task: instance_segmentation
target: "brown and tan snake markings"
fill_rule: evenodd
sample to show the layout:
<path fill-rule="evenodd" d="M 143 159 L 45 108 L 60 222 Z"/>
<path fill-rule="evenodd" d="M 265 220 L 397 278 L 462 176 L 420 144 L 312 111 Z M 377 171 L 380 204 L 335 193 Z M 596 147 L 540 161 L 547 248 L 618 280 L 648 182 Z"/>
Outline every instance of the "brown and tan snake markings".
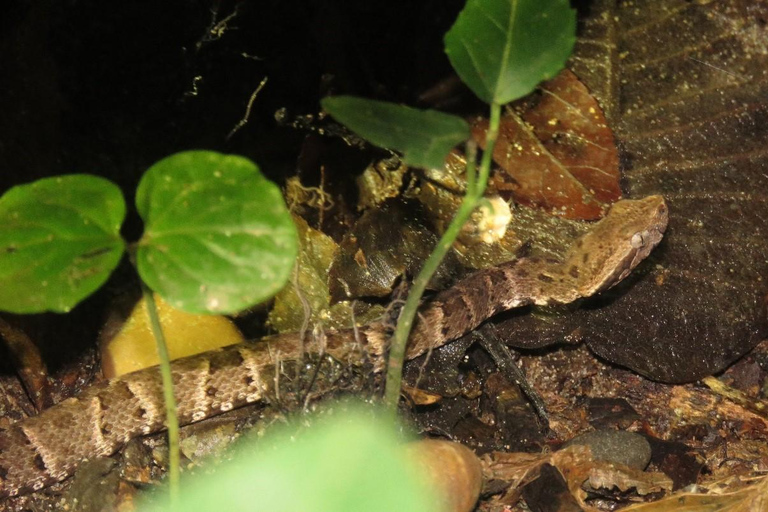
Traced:
<path fill-rule="evenodd" d="M 615 203 L 606 217 L 594 225 L 593 229 L 574 243 L 563 262 L 525 258 L 476 272 L 424 305 L 410 338 L 407 357 L 413 358 L 466 334 L 496 313 L 526 305 L 565 304 L 606 290 L 626 277 L 660 241 L 667 226 L 668 214 L 666 204 L 660 195 L 637 200 L 623 200 Z M 149 368 L 90 388 L 78 397 L 68 399 L 36 416 L 0 431 L 0 497 L 13 496 L 39 489 L 68 477 L 83 460 L 112 454 L 132 438 L 161 430 L 163 426 L 163 408 L 160 376 L 157 368 Z M 302 350 L 324 353 L 344 363 L 358 364 L 369 357 L 377 371 L 382 370 L 389 332 L 382 325 L 372 324 L 359 328 L 357 338 L 352 330 L 328 332 L 322 348 L 312 341 L 303 343 L 296 334 L 278 335 L 254 344 L 242 344 L 174 361 L 172 366 L 180 423 L 189 424 L 247 404 L 274 399 L 275 362 L 299 358 Z M 360 341 L 368 351 L 367 358 L 360 355 Z"/>

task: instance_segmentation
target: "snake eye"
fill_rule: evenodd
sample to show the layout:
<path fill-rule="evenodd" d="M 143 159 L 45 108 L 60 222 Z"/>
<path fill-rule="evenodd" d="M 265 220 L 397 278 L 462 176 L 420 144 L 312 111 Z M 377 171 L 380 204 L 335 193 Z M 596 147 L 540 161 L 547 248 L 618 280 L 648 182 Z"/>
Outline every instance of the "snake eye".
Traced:
<path fill-rule="evenodd" d="M 645 238 L 643 233 L 642 232 L 638 232 L 633 235 L 630 241 L 632 248 L 638 249 L 644 246 L 645 244 Z"/>

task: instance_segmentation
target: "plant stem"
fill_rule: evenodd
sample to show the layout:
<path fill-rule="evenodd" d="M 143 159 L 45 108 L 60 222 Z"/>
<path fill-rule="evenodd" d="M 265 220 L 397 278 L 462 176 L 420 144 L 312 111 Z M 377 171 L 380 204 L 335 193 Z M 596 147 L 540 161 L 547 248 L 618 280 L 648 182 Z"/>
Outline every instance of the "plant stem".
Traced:
<path fill-rule="evenodd" d="M 157 307 L 152 291 L 142 282 L 142 291 L 146 304 L 152 333 L 155 339 L 159 358 L 166 412 L 166 424 L 168 432 L 169 458 L 169 472 L 168 477 L 171 508 L 175 510 L 179 497 L 180 462 L 179 441 L 179 428 L 176 404 L 173 388 L 173 382 L 168 352 L 158 313 Z"/>
<path fill-rule="evenodd" d="M 491 107 L 489 125 L 486 135 L 486 143 L 477 177 L 475 177 L 475 154 L 467 155 L 467 191 L 454 217 L 433 251 L 427 259 L 415 279 L 399 317 L 389 354 L 384 401 L 386 407 L 394 416 L 399 401 L 402 379 L 402 369 L 407 342 L 423 294 L 429 281 L 482 197 L 485 190 L 490 172 L 493 150 L 498 133 L 502 105 L 493 103 Z"/>

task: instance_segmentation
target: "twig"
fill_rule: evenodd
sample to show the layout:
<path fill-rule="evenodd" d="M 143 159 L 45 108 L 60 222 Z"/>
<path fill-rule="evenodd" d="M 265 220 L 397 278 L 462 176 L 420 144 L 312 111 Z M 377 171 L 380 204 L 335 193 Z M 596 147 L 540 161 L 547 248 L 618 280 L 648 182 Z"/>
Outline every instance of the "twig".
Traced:
<path fill-rule="evenodd" d="M 768 402 L 755 398 L 749 396 L 745 393 L 739 390 L 726 385 L 716 378 L 709 376 L 702 379 L 702 383 L 715 393 L 752 412 L 764 418 L 768 419 Z"/>
<path fill-rule="evenodd" d="M 298 277 L 300 266 L 300 260 L 297 259 L 292 280 L 294 290 L 302 306 L 304 315 L 301 327 L 299 332 L 300 342 L 300 351 L 298 364 L 296 370 L 296 378 L 297 386 L 300 386 L 300 381 L 301 369 L 304 364 L 305 344 L 306 334 L 311 318 L 312 311 L 309 303 L 303 293 L 300 289 L 298 281 Z M 295 391 L 298 393 L 298 387 Z"/>
<path fill-rule="evenodd" d="M 546 410 L 546 406 L 538 393 L 528 381 L 521 368 L 515 363 L 513 355 L 508 346 L 498 339 L 493 328 L 488 325 L 473 333 L 473 336 L 479 341 L 482 348 L 490 355 L 501 374 L 518 386 L 529 401 L 545 429 L 549 431 L 549 416 Z"/>
<path fill-rule="evenodd" d="M 36 344 L 23 329 L 10 323 L 4 318 L 0 316 L 0 337 L 4 339 L 14 363 L 21 382 L 37 413 L 53 404 L 53 400 L 51 395 L 47 369 L 39 350 Z"/>
<path fill-rule="evenodd" d="M 424 362 L 420 365 L 418 374 L 415 383 L 414 387 L 418 388 L 421 382 L 424 372 L 432 357 L 434 349 L 430 346 L 425 356 Z"/>
<path fill-rule="evenodd" d="M 316 339 L 319 340 L 319 348 L 318 359 L 313 373 L 307 385 L 306 395 L 303 399 L 304 403 L 303 407 L 306 413 L 309 401 L 311 389 L 316 381 L 318 375 L 324 358 L 325 357 L 326 341 L 325 332 L 320 323 L 316 328 L 316 333 L 313 333 Z"/>
<path fill-rule="evenodd" d="M 266 84 L 269 78 L 265 76 L 255 90 L 254 90 L 249 99 L 244 116 L 235 126 L 229 133 L 226 138 L 227 141 L 248 122 L 253 104 L 257 96 L 262 89 Z"/>
<path fill-rule="evenodd" d="M 369 354 L 363 346 L 355 316 L 354 309 L 356 301 L 352 299 L 350 307 L 350 313 L 352 324 L 352 328 L 355 342 L 359 352 L 361 360 L 368 364 L 369 361 Z"/>
<path fill-rule="evenodd" d="M 218 40 L 225 34 L 227 30 L 233 30 L 233 28 L 228 26 L 228 23 L 238 15 L 241 4 L 239 2 L 230 14 L 220 21 L 217 21 L 218 15 L 218 3 L 211 10 L 211 21 L 205 33 L 195 45 L 196 51 L 199 52 L 203 45 L 206 43 Z"/>

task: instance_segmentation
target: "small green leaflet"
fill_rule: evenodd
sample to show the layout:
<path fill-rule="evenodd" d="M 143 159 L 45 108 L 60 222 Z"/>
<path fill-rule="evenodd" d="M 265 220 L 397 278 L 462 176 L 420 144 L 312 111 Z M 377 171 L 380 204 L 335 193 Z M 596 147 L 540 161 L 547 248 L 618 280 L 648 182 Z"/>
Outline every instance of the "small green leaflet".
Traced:
<path fill-rule="evenodd" d="M 452 65 L 462 79 L 478 97 L 488 103 L 504 104 L 531 93 L 538 83 L 553 77 L 562 69 L 571 53 L 575 40 L 576 12 L 570 8 L 568 0 L 469 0 L 445 38 L 445 50 Z"/>
<path fill-rule="evenodd" d="M 263 177 L 255 163 L 243 157 L 207 151 L 188 151 L 169 156 L 153 165 L 144 175 L 137 190 L 136 206 L 145 223 L 145 233 L 139 242 L 136 257 L 138 270 L 143 280 L 174 307 L 192 313 L 234 313 L 264 301 L 279 291 L 288 280 L 298 251 L 296 230 L 280 191 L 276 185 Z"/>
<path fill-rule="evenodd" d="M 353 131 L 375 145 L 402 153 L 404 162 L 415 167 L 438 169 L 443 167 L 445 159 L 452 148 L 469 138 L 469 125 L 462 119 L 452 115 L 432 110 L 422 110 L 390 103 L 347 96 L 337 96 L 323 99 L 321 103 L 324 110 Z"/>
<path fill-rule="evenodd" d="M 124 250 L 124 243 L 118 232 L 126 214 L 126 205 L 118 187 L 106 179 L 89 175 L 64 175 L 10 188 L 0 199 L 0 310 L 16 313 L 67 312 L 104 283 L 119 262 Z"/>

